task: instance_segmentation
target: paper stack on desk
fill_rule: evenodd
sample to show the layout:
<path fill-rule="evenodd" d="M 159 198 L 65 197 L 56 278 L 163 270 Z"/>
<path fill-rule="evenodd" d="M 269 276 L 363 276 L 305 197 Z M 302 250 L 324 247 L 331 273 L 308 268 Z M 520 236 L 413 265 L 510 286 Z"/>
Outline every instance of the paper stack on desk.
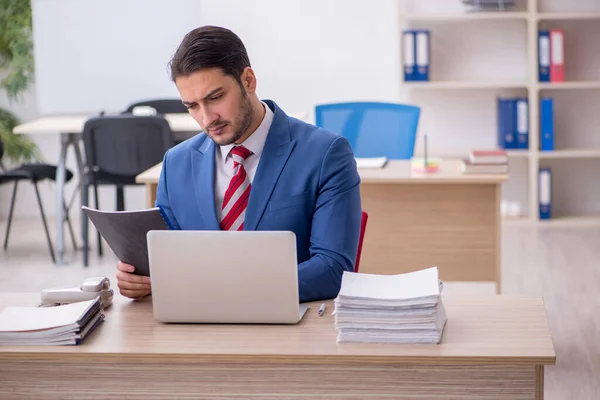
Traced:
<path fill-rule="evenodd" d="M 437 266 L 423 270 L 399 275 L 380 275 L 348 272 L 344 271 L 340 292 L 334 302 L 335 306 L 334 313 L 335 325 L 338 330 L 337 342 L 425 343 L 440 343 L 447 318 L 441 297 L 442 285 L 440 281 Z"/>
<path fill-rule="evenodd" d="M 92 300 L 51 307 L 6 307 L 0 314 L 0 345 L 76 345 L 81 343 L 89 333 L 99 325 L 104 319 L 104 312 L 101 306 L 101 299 L 98 297 Z"/>

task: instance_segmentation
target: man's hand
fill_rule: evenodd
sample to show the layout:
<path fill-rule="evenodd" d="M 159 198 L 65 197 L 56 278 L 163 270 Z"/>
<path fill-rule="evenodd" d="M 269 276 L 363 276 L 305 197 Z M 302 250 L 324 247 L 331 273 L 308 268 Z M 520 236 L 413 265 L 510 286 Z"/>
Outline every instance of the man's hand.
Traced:
<path fill-rule="evenodd" d="M 117 265 L 118 271 L 116 275 L 120 292 L 123 296 L 134 299 L 138 299 L 151 294 L 151 282 L 150 277 L 132 274 L 136 267 L 120 262 Z"/>

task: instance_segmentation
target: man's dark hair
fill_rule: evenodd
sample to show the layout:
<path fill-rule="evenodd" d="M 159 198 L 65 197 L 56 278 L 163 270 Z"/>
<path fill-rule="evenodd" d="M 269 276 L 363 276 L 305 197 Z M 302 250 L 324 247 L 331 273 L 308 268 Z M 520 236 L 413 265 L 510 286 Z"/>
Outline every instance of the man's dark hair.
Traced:
<path fill-rule="evenodd" d="M 241 74 L 246 67 L 250 67 L 250 62 L 244 44 L 236 34 L 225 28 L 213 26 L 203 26 L 190 31 L 184 38 L 169 63 L 171 76 L 173 83 L 178 77 L 187 76 L 202 69 L 215 68 L 220 68 L 224 74 L 232 76 L 241 86 Z"/>

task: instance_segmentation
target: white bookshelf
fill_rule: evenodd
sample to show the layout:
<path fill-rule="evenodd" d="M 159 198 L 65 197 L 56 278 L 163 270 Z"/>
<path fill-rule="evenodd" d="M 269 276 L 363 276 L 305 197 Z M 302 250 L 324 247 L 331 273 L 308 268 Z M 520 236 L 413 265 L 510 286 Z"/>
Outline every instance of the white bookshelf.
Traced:
<path fill-rule="evenodd" d="M 410 21 L 461 21 L 484 20 L 526 20 L 529 16 L 527 12 L 510 11 L 501 13 L 495 12 L 459 13 L 446 13 L 406 14 L 404 18 Z"/>
<path fill-rule="evenodd" d="M 541 13 L 537 14 L 537 19 L 540 20 L 600 20 L 600 12 L 557 12 L 555 13 Z"/>
<path fill-rule="evenodd" d="M 566 82 L 543 82 L 537 83 L 537 89 L 540 90 L 597 90 L 600 89 L 600 81 L 586 81 L 570 82 L 564 81 Z"/>
<path fill-rule="evenodd" d="M 402 69 L 404 51 L 400 51 L 401 91 L 408 102 L 421 106 L 422 111 L 418 135 L 428 134 L 429 154 L 433 157 L 465 157 L 471 149 L 491 149 L 496 147 L 497 126 L 495 101 L 497 97 L 527 97 L 529 102 L 529 149 L 509 150 L 509 181 L 503 188 L 503 198 L 521 203 L 521 216 L 508 216 L 503 220 L 513 223 L 538 223 L 550 226 L 600 225 L 600 177 L 596 177 L 600 169 L 600 54 L 600 0 L 516 0 L 517 8 L 507 11 L 467 12 L 461 2 L 404 0 L 400 4 L 400 29 L 427 29 L 431 30 L 430 82 L 405 82 Z M 565 82 L 538 83 L 538 29 L 562 28 L 565 33 Z M 554 97 L 555 151 L 539 151 L 539 100 L 547 96 Z M 553 205 L 553 218 L 548 221 L 539 220 L 538 201 L 538 170 L 545 166 L 552 167 Z M 418 137 L 415 152 L 417 156 L 423 152 Z"/>
<path fill-rule="evenodd" d="M 539 152 L 538 157 L 541 159 L 577 159 L 594 158 L 600 159 L 600 149 L 568 149 L 566 150 L 542 151 Z"/>
<path fill-rule="evenodd" d="M 405 82 L 404 85 L 406 88 L 427 90 L 434 89 L 438 90 L 439 89 L 527 89 L 527 83 L 523 82 L 513 82 L 491 81 L 487 82 L 483 81 L 474 81 L 470 82 L 466 81 L 429 81 L 427 82 Z"/>

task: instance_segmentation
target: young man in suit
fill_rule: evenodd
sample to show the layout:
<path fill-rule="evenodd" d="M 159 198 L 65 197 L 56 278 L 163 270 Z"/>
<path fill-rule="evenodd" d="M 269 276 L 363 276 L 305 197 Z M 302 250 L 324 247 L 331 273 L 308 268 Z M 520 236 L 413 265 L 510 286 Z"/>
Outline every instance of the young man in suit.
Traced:
<path fill-rule="evenodd" d="M 286 230 L 295 232 L 297 243 L 299 292 L 301 302 L 335 297 L 339 291 L 343 270 L 353 271 L 358 245 L 361 216 L 360 181 L 351 147 L 345 138 L 290 117 L 272 101 L 259 99 L 256 93 L 257 81 L 243 43 L 235 34 L 224 28 L 205 26 L 188 32 L 170 62 L 171 77 L 179 92 L 183 103 L 204 131 L 169 150 L 165 155 L 157 191 L 156 203 L 164 209 L 172 225 L 183 230 Z M 141 298 L 151 293 L 150 279 L 132 274 L 135 267 L 119 262 L 117 276 L 120 293 L 131 298 Z"/>

